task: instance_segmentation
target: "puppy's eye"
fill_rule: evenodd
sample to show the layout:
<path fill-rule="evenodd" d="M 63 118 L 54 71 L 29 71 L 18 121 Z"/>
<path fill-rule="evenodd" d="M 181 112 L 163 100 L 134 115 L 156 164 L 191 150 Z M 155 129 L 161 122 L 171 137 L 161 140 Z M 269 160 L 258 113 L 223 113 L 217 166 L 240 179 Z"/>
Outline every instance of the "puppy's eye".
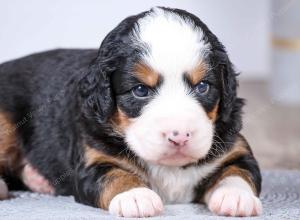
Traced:
<path fill-rule="evenodd" d="M 209 84 L 203 81 L 201 81 L 201 82 L 197 84 L 195 88 L 197 93 L 201 95 L 207 94 L 210 88 Z"/>
<path fill-rule="evenodd" d="M 148 96 L 149 94 L 149 88 L 147 86 L 141 85 L 137 85 L 139 86 L 135 86 L 132 90 L 133 95 L 136 97 L 140 98 L 144 98 Z"/>

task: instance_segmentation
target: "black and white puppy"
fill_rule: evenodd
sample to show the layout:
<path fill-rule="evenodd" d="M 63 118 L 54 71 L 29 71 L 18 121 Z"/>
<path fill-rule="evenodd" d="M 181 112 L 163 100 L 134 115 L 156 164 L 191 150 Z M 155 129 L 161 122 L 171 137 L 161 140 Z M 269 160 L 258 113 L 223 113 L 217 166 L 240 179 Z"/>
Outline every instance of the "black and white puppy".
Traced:
<path fill-rule="evenodd" d="M 82 203 L 109 210 L 112 214 L 128 217 L 142 217 L 159 215 L 163 209 L 163 204 L 176 203 L 205 203 L 212 212 L 219 215 L 242 216 L 259 215 L 262 211 L 261 203 L 258 198 L 261 187 L 261 177 L 258 165 L 244 137 L 239 133 L 242 127 L 241 114 L 243 100 L 237 97 L 236 91 L 237 87 L 236 74 L 224 48 L 215 35 L 195 16 L 183 10 L 158 7 L 124 20 L 106 36 L 98 52 L 94 50 L 56 50 L 32 55 L 0 65 L 0 175 L 8 182 L 19 176 L 26 160 L 51 183 L 57 195 L 74 195 L 75 199 Z"/>

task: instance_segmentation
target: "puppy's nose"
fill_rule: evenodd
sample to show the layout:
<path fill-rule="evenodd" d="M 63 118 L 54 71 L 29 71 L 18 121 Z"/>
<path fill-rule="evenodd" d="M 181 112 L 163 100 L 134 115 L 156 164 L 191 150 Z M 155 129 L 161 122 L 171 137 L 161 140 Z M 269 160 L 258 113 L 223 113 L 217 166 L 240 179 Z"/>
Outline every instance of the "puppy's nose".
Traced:
<path fill-rule="evenodd" d="M 188 142 L 191 137 L 191 132 L 179 132 L 178 130 L 174 130 L 166 134 L 167 141 L 170 143 L 170 146 L 178 148 L 185 146 Z"/>

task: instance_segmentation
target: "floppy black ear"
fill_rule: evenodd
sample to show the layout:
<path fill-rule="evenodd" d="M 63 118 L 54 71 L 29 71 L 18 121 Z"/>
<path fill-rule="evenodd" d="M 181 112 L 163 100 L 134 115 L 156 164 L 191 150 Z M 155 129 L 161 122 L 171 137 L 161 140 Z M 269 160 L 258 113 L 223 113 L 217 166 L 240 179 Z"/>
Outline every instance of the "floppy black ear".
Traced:
<path fill-rule="evenodd" d="M 116 107 L 111 81 L 112 75 L 116 70 L 122 66 L 130 53 L 126 49 L 131 42 L 129 35 L 129 33 L 132 29 L 138 17 L 144 16 L 146 12 L 145 12 L 135 16 L 131 16 L 125 19 L 104 38 L 99 50 L 98 57 L 94 60 L 89 68 L 87 75 L 80 81 L 80 93 L 83 100 L 83 112 L 85 117 L 94 118 L 100 123 L 106 122 L 113 113 Z"/>
<path fill-rule="evenodd" d="M 223 110 L 223 121 L 227 121 L 231 114 L 236 98 L 237 83 L 236 78 L 236 74 L 233 69 L 232 66 L 231 62 L 227 59 L 226 58 L 226 63 L 222 64 L 221 65 L 221 73 L 222 93 L 221 106 Z"/>
<path fill-rule="evenodd" d="M 109 61 L 101 59 L 100 55 L 90 66 L 88 72 L 80 82 L 80 91 L 83 103 L 82 109 L 85 117 L 90 118 L 96 119 L 100 123 L 106 122 L 107 120 L 112 114 L 114 110 L 115 106 L 111 82 L 111 75 L 114 70 L 114 68 L 109 67 Z"/>
<path fill-rule="evenodd" d="M 119 65 L 120 59 L 120 50 L 121 46 L 117 39 L 118 37 L 114 32 L 110 32 L 103 41 L 100 47 L 97 58 L 93 61 L 89 68 L 87 73 L 80 82 L 80 93 L 82 98 L 83 104 L 83 112 L 85 117 L 95 119 L 100 123 L 104 123 L 110 118 L 113 113 L 115 109 L 115 101 L 111 81 L 112 75 L 116 70 Z"/>
<path fill-rule="evenodd" d="M 236 124 L 240 124 L 240 126 L 236 128 L 238 132 L 241 128 L 241 110 L 244 103 L 243 99 L 237 97 L 237 86 L 238 88 L 237 75 L 238 75 L 235 71 L 232 64 L 229 59 L 227 53 L 222 51 L 217 53 L 218 66 L 218 70 L 220 74 L 221 78 L 221 84 L 222 88 L 220 104 L 221 118 L 223 122 L 231 122 L 235 121 L 240 123 L 234 123 Z"/>

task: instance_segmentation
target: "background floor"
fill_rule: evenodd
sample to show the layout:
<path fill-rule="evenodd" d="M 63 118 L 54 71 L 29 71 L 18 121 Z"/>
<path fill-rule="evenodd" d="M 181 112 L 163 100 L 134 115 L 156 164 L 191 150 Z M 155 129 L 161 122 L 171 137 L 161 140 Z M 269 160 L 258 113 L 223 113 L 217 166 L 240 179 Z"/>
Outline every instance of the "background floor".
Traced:
<path fill-rule="evenodd" d="M 259 162 L 261 167 L 270 169 L 274 168 L 279 169 L 300 169 L 300 161 L 299 157 L 300 153 L 300 106 L 291 107 L 277 105 L 279 104 L 268 95 L 268 84 L 260 81 L 240 81 L 239 96 L 247 99 L 247 103 L 244 109 L 244 127 L 242 132 L 246 137 L 250 144 L 253 150 L 255 155 Z"/>
<path fill-rule="evenodd" d="M 199 220 L 203 219 L 208 220 L 270 220 L 295 219 L 299 219 L 300 213 L 300 171 L 263 171 L 263 180 L 261 198 L 263 205 L 263 215 L 255 218 L 251 217 L 239 218 L 222 217 L 213 215 L 204 205 L 192 204 L 174 204 L 165 206 L 165 210 L 161 216 L 146 219 L 148 220 Z M 0 201 L 0 219 L 3 220 L 54 220 L 130 220 L 141 220 L 136 218 L 120 218 L 109 215 L 108 212 L 95 208 L 77 203 L 75 203 L 73 197 L 66 197 L 60 196 L 56 197 L 26 192 L 13 192 L 14 198 L 15 199 Z"/>

